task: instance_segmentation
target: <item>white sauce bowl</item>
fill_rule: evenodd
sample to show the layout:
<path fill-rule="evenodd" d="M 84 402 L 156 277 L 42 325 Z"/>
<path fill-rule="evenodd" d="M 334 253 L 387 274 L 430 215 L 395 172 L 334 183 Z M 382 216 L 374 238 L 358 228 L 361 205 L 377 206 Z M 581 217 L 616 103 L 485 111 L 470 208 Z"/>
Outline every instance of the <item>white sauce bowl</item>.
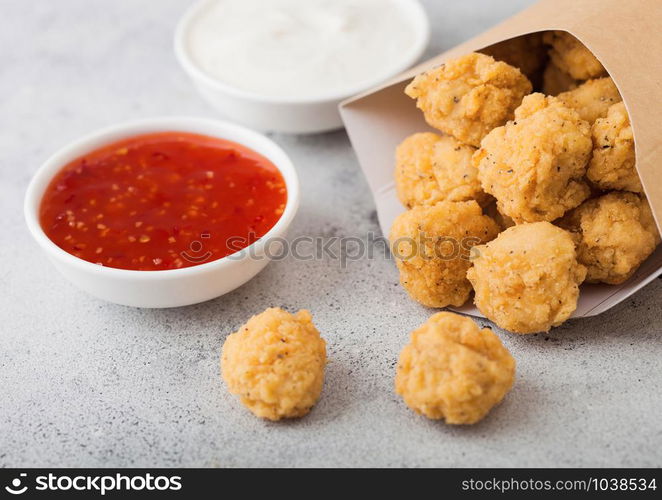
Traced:
<path fill-rule="evenodd" d="M 224 116 L 239 123 L 258 130 L 297 134 L 316 133 L 342 128 L 343 124 L 338 111 L 338 104 L 348 98 L 378 85 L 412 66 L 422 55 L 429 42 L 430 31 L 428 19 L 424 9 L 417 0 L 393 0 L 403 14 L 403 22 L 410 24 L 416 36 L 415 41 L 409 49 L 401 55 L 401 60 L 393 63 L 389 74 L 381 74 L 377 79 L 364 81 L 360 84 L 346 89 L 339 93 L 331 93 L 314 97 L 277 97 L 264 95 L 239 88 L 211 76 L 197 65 L 188 48 L 188 34 L 191 26 L 199 14 L 217 0 L 202 0 L 191 7 L 182 18 L 176 28 L 174 46 L 176 56 L 180 64 L 191 79 L 201 95 Z"/>
<path fill-rule="evenodd" d="M 110 127 L 84 137 L 66 146 L 54 154 L 34 174 L 25 195 L 24 212 L 29 231 L 59 271 L 76 286 L 97 297 L 114 303 L 136 307 L 155 308 L 177 307 L 202 302 L 225 294 L 244 284 L 264 268 L 283 238 L 297 211 L 299 203 L 299 182 L 294 166 L 284 151 L 271 140 L 246 128 L 216 120 L 181 117 L 163 117 L 131 122 Z M 264 236 L 241 251 L 220 259 L 190 267 L 171 270 L 149 271 L 126 270 L 100 266 L 76 257 L 57 246 L 44 232 L 39 221 L 39 210 L 42 197 L 52 179 L 67 163 L 102 146 L 136 135 L 167 131 L 190 132 L 224 139 L 241 144 L 265 156 L 279 169 L 286 183 L 287 193 L 286 207 L 280 219 Z"/>

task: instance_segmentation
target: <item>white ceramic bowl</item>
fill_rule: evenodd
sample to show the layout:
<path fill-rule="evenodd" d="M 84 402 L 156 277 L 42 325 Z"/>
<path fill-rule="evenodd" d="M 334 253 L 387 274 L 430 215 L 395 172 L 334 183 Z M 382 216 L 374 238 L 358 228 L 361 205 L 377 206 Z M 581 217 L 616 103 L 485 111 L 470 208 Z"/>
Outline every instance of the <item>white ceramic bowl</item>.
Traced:
<path fill-rule="evenodd" d="M 27 189 L 24 206 L 26 222 L 32 235 L 59 271 L 74 284 L 85 291 L 104 300 L 124 305 L 152 308 L 176 307 L 202 302 L 230 292 L 249 280 L 265 267 L 284 236 L 297 211 L 299 202 L 299 186 L 297 174 L 290 160 L 281 148 L 268 138 L 246 128 L 216 120 L 180 117 L 164 117 L 131 122 L 110 127 L 84 137 L 64 147 L 48 159 L 36 172 Z M 241 251 L 221 259 L 186 268 L 158 271 L 141 271 L 117 269 L 96 265 L 67 253 L 47 237 L 39 222 L 39 207 L 43 193 L 54 176 L 65 164 L 84 154 L 107 144 L 135 135 L 161 131 L 179 131 L 202 134 L 237 142 L 261 154 L 273 162 L 283 175 L 288 193 L 286 207 L 280 219 L 263 237 Z"/>
<path fill-rule="evenodd" d="M 427 15 L 418 0 L 396 0 L 408 22 L 414 26 L 418 37 L 415 44 L 403 55 L 399 64 L 395 65 L 390 74 L 383 75 L 377 80 L 364 82 L 356 87 L 337 94 L 320 95 L 314 98 L 289 98 L 269 97 L 234 87 L 211 76 L 202 70 L 192 59 L 187 48 L 187 37 L 190 24 L 200 12 L 215 0 L 201 0 L 190 8 L 181 19 L 176 29 L 174 46 L 177 59 L 200 93 L 209 103 L 225 116 L 234 121 L 258 130 L 297 134 L 316 133 L 342 128 L 343 124 L 338 111 L 339 103 L 352 96 L 373 87 L 411 67 L 422 55 L 429 42 L 430 30 Z"/>

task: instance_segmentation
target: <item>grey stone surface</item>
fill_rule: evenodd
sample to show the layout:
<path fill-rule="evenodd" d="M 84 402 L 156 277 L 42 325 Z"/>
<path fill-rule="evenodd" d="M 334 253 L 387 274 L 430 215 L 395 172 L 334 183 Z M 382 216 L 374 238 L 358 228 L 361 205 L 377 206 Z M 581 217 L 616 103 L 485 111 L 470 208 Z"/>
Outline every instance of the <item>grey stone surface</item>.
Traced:
<path fill-rule="evenodd" d="M 22 217 L 22 196 L 32 173 L 48 155 L 63 144 L 99 127 L 128 119 L 170 114 L 214 116 L 178 67 L 171 50 L 173 26 L 189 2 L 174 0 L 73 1 L 41 2 L 2 0 L 0 22 L 0 203 L 2 226 L 0 237 L 0 466 L 662 466 L 661 337 L 660 333 L 662 281 L 657 280 L 624 303 L 599 317 L 569 322 L 548 335 L 520 336 L 498 332 L 519 363 L 515 389 L 484 422 L 469 428 L 449 427 L 412 414 L 393 392 L 394 365 L 409 332 L 432 312 L 411 302 L 399 286 L 394 265 L 381 257 L 348 263 L 344 269 L 336 259 L 275 262 L 251 282 L 227 296 L 200 305 L 170 310 L 140 310 L 103 303 L 73 288 L 59 276 L 27 234 Z M 223 388 L 218 367 L 219 350 L 225 336 L 253 314 L 273 305 L 310 309 L 329 346 L 328 376 L 321 401 L 308 418 L 276 424 L 256 420 Z M 377 229 L 374 207 L 344 132 L 310 137 L 273 136 L 293 157 L 303 184 L 303 201 L 291 235 L 362 236 Z M 429 55 L 441 51 L 517 11 L 530 1 L 426 1 L 434 27 Z"/>

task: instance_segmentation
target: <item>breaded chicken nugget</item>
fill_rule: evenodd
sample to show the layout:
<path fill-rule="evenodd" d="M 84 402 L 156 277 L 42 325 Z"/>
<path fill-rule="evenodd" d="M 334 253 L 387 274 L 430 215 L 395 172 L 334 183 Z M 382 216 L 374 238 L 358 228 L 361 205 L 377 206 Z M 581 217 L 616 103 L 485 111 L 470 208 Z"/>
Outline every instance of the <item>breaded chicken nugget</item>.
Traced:
<path fill-rule="evenodd" d="M 542 89 L 544 94 L 554 96 L 559 94 L 576 88 L 579 84 L 579 82 L 557 67 L 554 63 L 550 61 L 545 68 L 543 75 L 543 84 Z"/>
<path fill-rule="evenodd" d="M 433 169 L 444 201 L 465 201 L 476 200 L 482 207 L 492 201 L 492 197 L 485 193 L 478 178 L 478 171 L 471 161 L 476 149 L 472 146 L 462 143 L 450 136 L 443 136 L 436 144 L 434 150 Z"/>
<path fill-rule="evenodd" d="M 396 165 L 394 175 L 397 194 L 399 199 L 404 206 L 408 208 L 419 205 L 433 204 L 443 199 L 433 168 L 434 147 L 442 137 L 433 133 L 416 133 L 406 138 L 396 149 Z"/>
<path fill-rule="evenodd" d="M 471 247 L 489 241 L 498 234 L 499 228 L 491 218 L 483 215 L 480 207 L 475 201 L 459 202 L 443 201 L 431 206 L 418 206 L 398 216 L 392 226 L 390 238 L 391 248 L 399 270 L 401 283 L 413 299 L 429 307 L 459 306 L 465 303 L 471 293 L 471 287 L 466 277 L 466 271 L 470 265 L 469 258 Z"/>
<path fill-rule="evenodd" d="M 530 93 L 532 89 L 530 82 L 519 70 L 503 62 L 497 62 L 492 57 L 483 54 L 473 53 L 449 62 L 416 76 L 406 88 L 405 93 L 412 98 L 417 99 L 417 106 L 423 111 L 426 121 L 432 126 L 450 135 L 467 144 L 478 146 L 482 138 L 495 127 L 501 125 L 511 118 L 514 110 L 520 103 L 524 95 Z"/>
<path fill-rule="evenodd" d="M 324 372 L 326 361 L 326 344 L 312 322 L 311 314 L 305 310 L 291 314 L 279 308 L 270 308 L 254 316 L 236 332 L 228 336 L 223 345 L 221 363 L 222 375 L 230 392 L 239 395 L 243 404 L 256 416 L 272 420 L 300 417 L 308 413 L 320 396 L 324 380 Z"/>
<path fill-rule="evenodd" d="M 593 154 L 587 170 L 587 178 L 602 190 L 615 189 L 643 193 L 643 188 L 636 169 L 635 147 L 633 133 L 628 114 L 624 103 L 620 102 L 610 107 L 605 118 L 597 119 L 592 128 Z"/>
<path fill-rule="evenodd" d="M 483 189 L 497 199 L 499 211 L 513 219 L 516 223 L 554 220 L 581 203 L 589 194 L 589 187 L 582 181 L 592 148 L 589 123 L 579 118 L 577 112 L 564 106 L 555 98 L 536 93 L 525 97 L 521 105 L 515 112 L 515 120 L 495 129 L 483 139 L 481 148 L 475 153 L 473 160 L 479 171 L 479 176 Z"/>
<path fill-rule="evenodd" d="M 542 39 L 542 33 L 533 33 L 506 40 L 480 50 L 479 52 L 493 57 L 495 60 L 504 62 L 518 69 L 531 80 L 538 75 L 546 60 L 546 49 Z"/>
<path fill-rule="evenodd" d="M 575 89 L 560 94 L 556 97 L 566 106 L 574 109 L 579 113 L 579 117 L 593 125 L 596 119 L 605 117 L 610 106 L 622 100 L 619 92 L 611 77 L 605 77 L 587 81 Z"/>
<path fill-rule="evenodd" d="M 516 365 L 515 361 L 496 335 L 489 328 L 482 329 L 470 318 L 447 312 L 440 312 L 430 317 L 422 326 L 411 333 L 410 342 L 401 352 L 396 370 L 395 389 L 409 407 L 418 413 L 432 419 L 444 419 L 447 424 L 473 424 L 484 418 L 493 407 L 501 401 L 511 388 L 514 382 Z"/>
<path fill-rule="evenodd" d="M 587 281 L 614 284 L 622 283 L 632 276 L 641 263 L 651 254 L 660 242 L 660 236 L 646 199 L 634 193 L 612 192 L 601 197 L 589 200 L 568 214 L 558 224 L 573 232 L 579 241 L 578 250 L 578 260 L 588 268 Z"/>
<path fill-rule="evenodd" d="M 397 194 L 402 204 L 408 208 L 418 205 L 430 205 L 442 201 L 461 201 L 476 200 L 482 205 L 488 203 L 491 198 L 482 189 L 477 176 L 477 170 L 473 165 L 471 159 L 476 148 L 463 144 L 449 136 L 441 136 L 431 133 L 417 133 L 406 138 L 396 149 L 396 166 L 394 175 Z"/>
<path fill-rule="evenodd" d="M 543 36 L 543 42 L 550 46 L 549 55 L 551 60 L 558 68 L 567 73 L 573 78 L 579 80 L 586 80 L 606 75 L 607 73 L 604 67 L 587 47 L 572 35 L 564 31 L 548 31 Z"/>
<path fill-rule="evenodd" d="M 545 331 L 564 322 L 576 308 L 580 285 L 586 276 L 586 268 L 577 262 L 575 247 L 571 234 L 547 222 L 539 222 L 514 226 L 503 232 L 492 242 L 473 248 L 472 265 L 467 275 L 475 290 L 475 304 L 484 315 L 502 328 L 517 333 L 533 333 Z"/>

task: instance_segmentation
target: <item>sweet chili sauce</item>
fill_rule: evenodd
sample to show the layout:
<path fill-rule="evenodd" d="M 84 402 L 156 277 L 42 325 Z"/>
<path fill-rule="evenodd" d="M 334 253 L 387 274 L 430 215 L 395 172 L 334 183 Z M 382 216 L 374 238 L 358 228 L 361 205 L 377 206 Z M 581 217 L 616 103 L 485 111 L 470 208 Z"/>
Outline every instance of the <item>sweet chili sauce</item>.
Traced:
<path fill-rule="evenodd" d="M 65 165 L 53 179 L 43 195 L 40 208 L 40 223 L 47 236 L 62 249 L 75 256 L 98 265 L 131 270 L 167 270 L 188 267 L 219 259 L 246 247 L 264 235 L 281 218 L 287 199 L 286 185 L 280 172 L 269 160 L 244 146 L 226 140 L 182 132 L 162 132 L 131 137 L 93 151 Z"/>

